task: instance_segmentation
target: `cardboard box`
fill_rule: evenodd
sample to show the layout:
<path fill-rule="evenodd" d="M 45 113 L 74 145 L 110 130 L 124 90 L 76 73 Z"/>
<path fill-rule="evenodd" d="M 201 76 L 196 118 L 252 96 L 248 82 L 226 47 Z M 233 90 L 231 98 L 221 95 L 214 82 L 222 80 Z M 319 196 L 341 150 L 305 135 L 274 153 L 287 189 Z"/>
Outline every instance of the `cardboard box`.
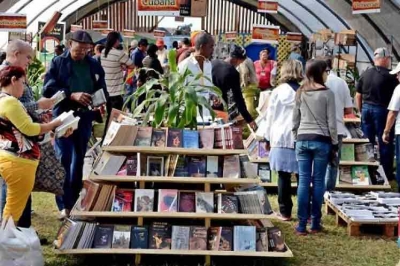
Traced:
<path fill-rule="evenodd" d="M 342 69 L 344 70 L 348 68 L 354 68 L 356 63 L 356 60 L 355 55 L 349 54 L 339 54 L 341 55 L 336 55 L 333 61 L 333 68 L 336 69 Z"/>
<path fill-rule="evenodd" d="M 352 30 L 347 30 L 339 32 L 335 36 L 335 44 L 338 45 L 352 46 L 356 45 L 357 41 L 356 40 L 356 31 Z"/>

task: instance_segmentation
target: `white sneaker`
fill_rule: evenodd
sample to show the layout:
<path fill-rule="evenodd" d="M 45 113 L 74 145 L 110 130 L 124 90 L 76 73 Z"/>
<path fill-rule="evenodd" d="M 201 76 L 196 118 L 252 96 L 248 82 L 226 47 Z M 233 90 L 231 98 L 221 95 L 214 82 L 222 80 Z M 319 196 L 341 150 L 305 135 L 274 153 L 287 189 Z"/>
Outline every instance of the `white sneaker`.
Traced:
<path fill-rule="evenodd" d="M 60 212 L 59 216 L 59 220 L 63 220 L 69 216 L 66 209 L 64 209 Z"/>

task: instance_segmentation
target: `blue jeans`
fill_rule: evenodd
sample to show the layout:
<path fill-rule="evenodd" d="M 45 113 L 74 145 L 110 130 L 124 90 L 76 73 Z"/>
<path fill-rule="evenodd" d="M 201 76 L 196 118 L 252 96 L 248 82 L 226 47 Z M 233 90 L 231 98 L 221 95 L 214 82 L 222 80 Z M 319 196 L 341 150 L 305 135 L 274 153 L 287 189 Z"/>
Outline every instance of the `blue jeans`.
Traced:
<path fill-rule="evenodd" d="M 301 232 L 306 232 L 307 220 L 309 217 L 309 206 L 310 184 L 313 184 L 312 190 L 311 209 L 311 229 L 316 230 L 320 229 L 320 223 L 322 215 L 321 208 L 325 191 L 325 177 L 331 149 L 331 144 L 317 141 L 298 141 L 296 144 L 296 153 L 299 166 L 299 181 L 297 193 L 298 197 L 298 213 L 299 225 L 297 230 Z"/>
<path fill-rule="evenodd" d="M 362 129 L 367 138 L 369 139 L 370 143 L 374 144 L 376 142 L 375 139 L 377 136 L 378 140 L 380 157 L 380 161 L 387 177 L 389 180 L 393 180 L 393 167 L 394 149 L 393 145 L 394 135 L 393 129 L 390 134 L 390 139 L 389 144 L 385 144 L 382 139 L 383 133 L 386 125 L 386 121 L 388 112 L 386 108 L 379 106 L 368 104 L 363 104 L 362 109 Z"/>
<path fill-rule="evenodd" d="M 69 138 L 58 138 L 55 142 L 55 152 L 57 157 L 64 167 L 66 174 L 64 185 L 64 193 L 63 197 L 56 200 L 59 208 L 61 208 L 63 203 L 65 209 L 70 210 L 72 209 L 79 196 L 79 193 L 82 187 L 82 180 L 84 159 L 88 144 L 92 131 L 92 123 L 94 119 L 93 112 L 89 111 L 85 112 L 75 112 L 80 118 L 78 128 Z"/>
<path fill-rule="evenodd" d="M 338 148 L 339 148 L 338 152 L 338 156 L 336 159 L 336 166 L 334 166 L 330 164 L 328 164 L 325 180 L 326 191 L 330 191 L 329 192 L 334 190 L 336 186 L 338 171 L 339 164 L 341 156 L 341 149 L 343 141 L 343 137 L 344 136 L 340 135 L 338 137 Z"/>
<path fill-rule="evenodd" d="M 400 190 L 400 135 L 396 135 L 396 143 L 395 147 L 396 151 L 396 179 L 398 186 L 398 193 Z"/>
<path fill-rule="evenodd" d="M 1 193 L 0 210 L 0 219 L 3 215 L 3 211 L 6 203 L 7 190 L 7 186 L 4 179 L 1 178 L 1 191 L 0 195 Z"/>

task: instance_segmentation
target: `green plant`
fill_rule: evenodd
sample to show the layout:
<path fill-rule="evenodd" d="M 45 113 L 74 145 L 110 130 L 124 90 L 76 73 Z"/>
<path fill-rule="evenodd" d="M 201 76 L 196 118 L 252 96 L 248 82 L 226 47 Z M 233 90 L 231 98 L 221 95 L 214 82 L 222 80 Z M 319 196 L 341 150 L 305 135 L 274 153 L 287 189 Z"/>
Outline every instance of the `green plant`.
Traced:
<path fill-rule="evenodd" d="M 195 75 L 188 70 L 183 73 L 177 72 L 175 52 L 171 51 L 169 55 L 169 65 L 170 73 L 163 75 L 159 75 L 158 79 L 153 78 L 149 80 L 134 93 L 126 102 L 132 101 L 131 109 L 135 118 L 139 117 L 143 119 L 143 124 L 147 124 L 151 117 L 153 127 L 159 127 L 164 126 L 176 128 L 197 128 L 198 111 L 202 119 L 203 110 L 207 109 L 210 113 L 213 121 L 215 118 L 215 114 L 207 97 L 204 96 L 205 93 L 211 93 L 221 100 L 226 107 L 222 99 L 222 93 L 219 88 L 212 86 L 207 86 L 199 85 L 199 80 L 202 78 L 208 79 L 203 74 Z M 138 104 L 138 99 L 145 94 L 144 100 Z"/>
<path fill-rule="evenodd" d="M 35 100 L 38 100 L 41 96 L 41 90 L 43 86 L 43 80 L 41 79 L 41 75 L 45 72 L 45 68 L 40 60 L 35 57 L 32 61 L 28 68 L 27 74 L 27 78 L 29 86 L 31 87 L 34 93 Z"/>
<path fill-rule="evenodd" d="M 346 81 L 348 84 L 348 88 L 349 86 L 351 96 L 354 97 L 356 92 L 356 84 L 358 81 L 360 77 L 357 67 L 347 67 L 346 70 Z"/>

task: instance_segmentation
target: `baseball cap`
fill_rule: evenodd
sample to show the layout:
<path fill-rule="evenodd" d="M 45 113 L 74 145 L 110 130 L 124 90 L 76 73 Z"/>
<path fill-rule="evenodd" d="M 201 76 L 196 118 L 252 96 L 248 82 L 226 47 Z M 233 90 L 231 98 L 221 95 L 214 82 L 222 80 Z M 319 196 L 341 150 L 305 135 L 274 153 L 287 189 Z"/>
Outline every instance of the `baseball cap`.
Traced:
<path fill-rule="evenodd" d="M 374 53 L 374 57 L 377 58 L 379 58 L 390 57 L 390 53 L 388 52 L 387 48 L 383 47 L 376 49 Z"/>
<path fill-rule="evenodd" d="M 93 44 L 93 41 L 89 33 L 85 31 L 81 30 L 77 30 L 79 31 L 75 31 L 72 35 L 71 40 L 77 42 L 82 43 Z"/>
<path fill-rule="evenodd" d="M 393 69 L 390 73 L 391 75 L 395 75 L 399 73 L 400 71 L 400 64 L 399 62 L 395 69 Z"/>
<path fill-rule="evenodd" d="M 163 39 L 157 39 L 156 44 L 156 46 L 160 47 L 161 45 L 163 47 L 165 44 Z"/>

